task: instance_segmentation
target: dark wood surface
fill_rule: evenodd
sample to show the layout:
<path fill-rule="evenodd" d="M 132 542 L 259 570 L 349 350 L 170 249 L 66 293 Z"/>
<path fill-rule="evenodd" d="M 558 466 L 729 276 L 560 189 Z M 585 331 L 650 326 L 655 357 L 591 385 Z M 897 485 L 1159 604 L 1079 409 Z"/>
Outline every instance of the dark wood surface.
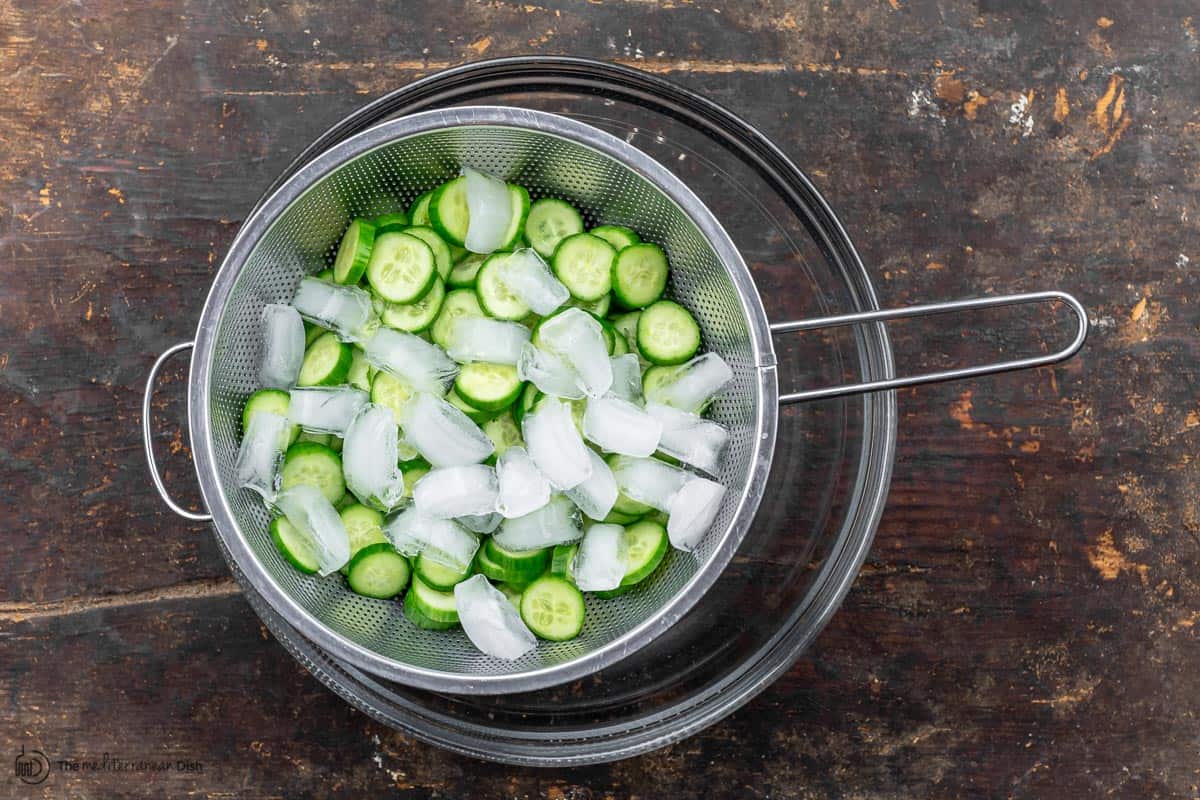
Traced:
<path fill-rule="evenodd" d="M 372 3 L 7 0 L 0 2 L 0 513 L 6 543 L 0 585 L 0 756 L 38 749 L 52 759 L 89 756 L 200 761 L 204 771 L 143 774 L 60 772 L 29 788 L 0 767 L 0 796 L 397 797 L 1200 797 L 1200 531 L 1197 376 L 1200 261 L 1200 9 L 1191 1 L 943 0 L 654 2 Z M 350 709 L 301 670 L 263 630 L 232 582 L 206 526 L 185 524 L 162 507 L 147 480 L 138 430 L 141 382 L 154 356 L 191 336 L 210 280 L 241 219 L 264 186 L 319 131 L 367 99 L 441 67 L 480 57 L 535 52 L 626 60 L 704 92 L 756 122 L 805 166 L 847 223 L 888 305 L 1057 286 L 1080 295 L 1095 323 L 1086 352 L 1066 366 L 902 393 L 899 454 L 890 502 L 870 558 L 840 613 L 794 670 L 731 718 L 678 745 L 629 761 L 586 769 L 522 770 L 451 756 L 394 733 Z M 969 358 L 981 340 L 909 325 L 896 338 L 904 364 L 928 366 Z M 191 492 L 183 418 L 184 368 L 176 364 L 161 392 L 171 484 Z"/>

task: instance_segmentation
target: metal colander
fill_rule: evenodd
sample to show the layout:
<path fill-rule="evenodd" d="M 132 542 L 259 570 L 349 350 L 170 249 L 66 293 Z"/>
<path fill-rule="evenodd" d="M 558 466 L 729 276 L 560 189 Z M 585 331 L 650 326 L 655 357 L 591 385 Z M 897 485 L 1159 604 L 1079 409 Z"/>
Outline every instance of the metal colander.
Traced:
<path fill-rule="evenodd" d="M 532 691 L 593 673 L 650 643 L 695 604 L 728 564 L 757 511 L 772 459 L 779 403 L 889 388 L 1050 363 L 1070 356 L 1082 343 L 1087 319 L 1073 297 L 1049 292 L 769 325 L 747 266 L 713 214 L 675 175 L 638 149 L 589 125 L 553 114 L 511 107 L 462 107 L 414 114 L 380 124 L 336 145 L 307 163 L 254 210 L 230 248 L 203 310 L 191 363 L 189 422 L 201 490 L 222 543 L 238 574 L 293 628 L 327 652 L 386 679 L 443 692 L 485 694 Z M 408 623 L 398 602 L 369 599 L 350 592 L 341 579 L 305 576 L 283 561 L 268 534 L 268 515 L 258 495 L 237 488 L 234 478 L 242 405 L 258 385 L 263 304 L 290 301 L 299 277 L 328 267 L 348 221 L 406 207 L 415 197 L 457 174 L 464 163 L 527 187 L 533 198 L 555 196 L 575 204 L 588 224 L 624 224 L 665 248 L 671 262 L 671 293 L 694 312 L 702 332 L 704 350 L 718 352 L 731 366 L 735 378 L 712 406 L 711 416 L 731 433 L 718 480 L 729 488 L 714 524 L 693 554 L 671 551 L 656 575 L 640 591 L 604 601 L 589 597 L 585 625 L 577 640 L 545 643 L 515 662 L 483 656 L 460 630 L 431 632 Z M 1047 356 L 904 378 L 894 378 L 779 396 L 771 334 L 984 306 L 1050 300 L 1066 301 L 1081 318 L 1081 331 L 1069 347 Z M 191 519 L 210 519 L 178 507 L 167 495 L 154 465 L 149 426 L 149 391 L 164 360 L 190 343 L 168 349 L 150 372 L 143 423 L 153 479 L 170 508 Z"/>

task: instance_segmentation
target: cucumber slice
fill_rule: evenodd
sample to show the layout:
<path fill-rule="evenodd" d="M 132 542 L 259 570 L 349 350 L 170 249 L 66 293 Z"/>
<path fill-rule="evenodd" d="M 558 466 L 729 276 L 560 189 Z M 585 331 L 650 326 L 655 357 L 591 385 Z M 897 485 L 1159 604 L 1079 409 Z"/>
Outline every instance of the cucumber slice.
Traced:
<path fill-rule="evenodd" d="M 311 545 L 287 519 L 281 516 L 273 519 L 270 524 L 270 533 L 273 541 L 284 559 L 301 572 L 307 574 L 314 574 L 318 572 L 319 562 Z"/>
<path fill-rule="evenodd" d="M 265 412 L 274 413 L 287 418 L 290 404 L 290 397 L 287 391 L 275 389 L 262 389 L 255 392 L 249 397 L 244 405 L 242 419 L 243 431 L 248 430 L 250 421 L 256 413 Z M 292 425 L 290 431 L 288 444 L 295 442 L 301 433 L 300 426 Z"/>
<path fill-rule="evenodd" d="M 432 287 L 437 276 L 434 252 L 424 240 L 406 233 L 387 233 L 377 238 L 366 272 L 366 279 L 376 293 L 386 300 L 395 303 L 412 303 L 423 297 Z"/>
<path fill-rule="evenodd" d="M 412 599 L 415 610 L 420 611 L 424 617 L 440 624 L 456 624 L 459 620 L 453 592 L 438 591 L 427 584 L 418 576 L 413 576 L 409 595 Z"/>
<path fill-rule="evenodd" d="M 315 340 L 305 353 L 297 380 L 297 386 L 333 386 L 345 383 L 353 362 L 353 348 L 348 344 L 340 341 L 334 333 L 328 332 Z"/>
<path fill-rule="evenodd" d="M 329 282 L 334 282 L 334 272 L 332 268 L 328 268 L 315 273 L 315 278 Z"/>
<path fill-rule="evenodd" d="M 414 394 L 412 387 L 405 382 L 389 373 L 380 371 L 371 382 L 370 397 L 372 403 L 389 408 L 396 419 L 400 418 L 407 404 L 412 398 Z"/>
<path fill-rule="evenodd" d="M 467 403 L 477 409 L 484 411 L 501 411 L 512 405 L 522 391 L 523 384 L 518 375 L 515 367 L 507 364 L 496 364 L 481 362 L 473 362 L 462 366 L 454 382 L 455 391 Z"/>
<path fill-rule="evenodd" d="M 512 413 L 506 412 L 483 424 L 481 429 L 493 442 L 495 446 L 494 454 L 497 458 L 511 447 L 525 444 L 520 429 L 515 421 Z"/>
<path fill-rule="evenodd" d="M 408 215 L 403 212 L 394 212 L 380 215 L 372 220 L 372 223 L 375 227 L 375 235 L 378 236 L 384 233 L 401 232 L 411 225 Z"/>
<path fill-rule="evenodd" d="M 585 608 L 582 593 L 573 585 L 562 577 L 546 575 L 534 581 L 523 591 L 520 610 L 522 619 L 532 632 L 540 638 L 552 641 L 567 641 L 578 636 L 583 627 Z"/>
<path fill-rule="evenodd" d="M 454 323 L 461 317 L 481 317 L 485 315 L 478 301 L 475 291 L 468 289 L 457 289 L 446 294 L 442 307 L 430 330 L 432 342 L 446 349 L 450 343 L 449 339 Z"/>
<path fill-rule="evenodd" d="M 420 554 L 414 564 L 414 570 L 416 575 L 431 588 L 444 592 L 452 592 L 455 585 L 470 576 L 471 572 L 469 567 L 461 572 L 433 561 Z"/>
<path fill-rule="evenodd" d="M 286 452 L 281 472 L 281 491 L 300 485 L 310 485 L 318 488 L 331 504 L 336 504 L 345 496 L 345 485 L 343 476 L 341 459 L 330 447 L 314 442 L 297 442 L 289 447 Z"/>
<path fill-rule="evenodd" d="M 612 293 L 607 293 L 597 300 L 588 302 L 583 301 L 576 298 L 572 298 L 568 301 L 567 305 L 581 308 L 598 317 L 602 317 L 608 314 L 611 307 L 612 297 Z"/>
<path fill-rule="evenodd" d="M 668 549 L 668 536 L 664 526 L 655 521 L 643 520 L 627 527 L 622 536 L 625 546 L 626 573 L 621 582 L 622 587 L 634 585 L 651 575 L 663 561 Z"/>
<path fill-rule="evenodd" d="M 620 331 L 615 331 L 614 346 L 611 355 L 615 357 L 630 353 L 630 347 L 626 338 Z"/>
<path fill-rule="evenodd" d="M 498 250 L 515 250 L 522 242 L 524 229 L 531 209 L 531 200 L 527 190 L 518 185 L 508 184 L 509 193 L 512 206 L 512 216 L 505 241 Z"/>
<path fill-rule="evenodd" d="M 579 548 L 578 543 L 556 545 L 553 549 L 549 570 L 550 574 L 572 580 L 572 566 Z"/>
<path fill-rule="evenodd" d="M 314 341 L 322 335 L 327 332 L 327 329 L 315 324 L 306 321 L 304 322 L 305 334 L 305 347 L 307 348 Z"/>
<path fill-rule="evenodd" d="M 431 226 L 448 241 L 460 246 L 464 245 L 470 220 L 466 189 L 466 176 L 460 176 L 442 184 L 433 191 L 428 207 Z"/>
<path fill-rule="evenodd" d="M 407 560 L 393 548 L 389 542 L 367 545 L 351 558 L 347 568 L 347 583 L 354 592 L 363 596 L 379 599 L 389 599 L 399 594 L 405 587 L 410 579 L 411 569 Z"/>
<path fill-rule="evenodd" d="M 371 366 L 366 359 L 365 354 L 360 348 L 352 346 L 352 361 L 346 377 L 346 383 L 364 391 L 369 391 L 371 383 Z"/>
<path fill-rule="evenodd" d="M 408 214 L 411 226 L 426 226 L 430 223 L 429 208 L 430 200 L 432 196 L 432 191 L 430 191 L 418 196 L 408 210 Z"/>
<path fill-rule="evenodd" d="M 637 351 L 637 327 L 642 311 L 633 311 L 616 316 L 611 319 L 612 324 L 619 332 L 623 334 L 628 346 L 631 351 L 641 353 Z"/>
<path fill-rule="evenodd" d="M 524 234 L 531 247 L 545 259 L 550 259 L 561 241 L 568 236 L 583 232 L 584 228 L 583 219 L 577 210 L 569 204 L 561 200 L 549 198 L 545 198 L 532 203 L 524 227 Z"/>
<path fill-rule="evenodd" d="M 409 304 L 385 303 L 380 318 L 382 323 L 394 329 L 415 333 L 429 328 L 437 317 L 446 296 L 443 280 L 436 277 L 433 286 L 420 300 Z"/>
<path fill-rule="evenodd" d="M 454 265 L 447 280 L 448 285 L 453 289 L 460 288 L 475 288 L 478 274 L 482 266 L 489 256 L 481 254 L 469 254 Z"/>
<path fill-rule="evenodd" d="M 526 584 L 544 572 L 551 556 L 549 548 L 527 551 L 516 551 L 508 550 L 494 544 L 492 539 L 488 538 L 476 554 L 475 565 L 477 571 L 494 581 L 515 583 L 521 585 Z"/>
<path fill-rule="evenodd" d="M 618 251 L 641 242 L 639 235 L 630 228 L 616 225 L 603 225 L 589 230 L 591 234 L 607 241 Z"/>
<path fill-rule="evenodd" d="M 469 403 L 459 395 L 455 388 L 452 388 L 446 397 L 447 402 L 462 411 L 474 422 L 478 425 L 482 425 L 495 416 L 497 412 L 488 411 L 475 407 Z"/>
<path fill-rule="evenodd" d="M 563 238 L 553 253 L 551 264 L 554 273 L 575 298 L 588 302 L 597 301 L 611 291 L 614 265 L 617 255 L 616 250 L 605 240 L 587 233 L 579 233 Z"/>
<path fill-rule="evenodd" d="M 357 284 L 366 270 L 375 239 L 376 229 L 372 223 L 363 219 L 355 219 L 348 227 L 339 245 L 333 268 L 335 281 L 340 284 Z"/>
<path fill-rule="evenodd" d="M 610 356 L 615 355 L 618 338 L 623 338 L 613 325 L 606 320 L 597 319 L 600 324 L 607 351 Z"/>
<path fill-rule="evenodd" d="M 627 514 L 612 509 L 602 522 L 609 524 L 616 524 L 624 526 L 629 525 L 641 519 L 642 515 Z"/>
<path fill-rule="evenodd" d="M 479 270 L 475 287 L 480 305 L 486 314 L 499 319 L 520 321 L 531 313 L 530 307 L 509 290 L 500 277 L 505 262 L 509 257 L 509 253 L 496 253 L 487 258 Z"/>
<path fill-rule="evenodd" d="M 637 324 L 637 346 L 642 355 L 652 363 L 662 365 L 675 365 L 685 362 L 694 356 L 700 345 L 700 330 L 694 318 L 688 310 L 677 303 L 667 300 L 659 300 L 643 310 Z"/>
<path fill-rule="evenodd" d="M 612 290 L 618 302 L 624 307 L 633 309 L 644 308 L 660 298 L 665 289 L 669 272 L 668 262 L 665 253 L 656 244 L 642 243 L 625 248 L 618 253 L 612 267 Z"/>
<path fill-rule="evenodd" d="M 431 468 L 423 459 L 415 459 L 416 462 L 422 462 L 418 466 L 409 466 L 414 462 L 403 462 L 401 466 L 405 486 L 404 491 L 404 498 L 411 499 L 413 495 L 413 488 L 417 482 L 429 472 Z"/>
<path fill-rule="evenodd" d="M 352 502 L 339 510 L 339 514 L 346 531 L 350 547 L 351 558 L 360 550 L 367 546 L 388 541 L 382 531 L 384 515 L 380 512 L 356 502 Z"/>
<path fill-rule="evenodd" d="M 427 244 L 434 254 L 436 269 L 439 277 L 444 280 L 449 276 L 453 263 L 451 250 L 445 239 L 432 228 L 427 226 L 414 226 L 407 228 L 404 232 L 421 240 Z"/>
<path fill-rule="evenodd" d="M 432 619 L 423 613 L 416 602 L 416 594 L 411 588 L 406 595 L 403 604 L 403 613 L 408 620 L 419 628 L 427 630 L 447 630 L 456 626 L 457 622 L 443 622 Z M 419 579 L 414 576 L 414 582 Z"/>
<path fill-rule="evenodd" d="M 526 384 L 518 401 L 514 404 L 513 413 L 514 422 L 518 426 L 522 425 L 524 416 L 533 408 L 540 399 L 542 394 L 532 382 Z"/>

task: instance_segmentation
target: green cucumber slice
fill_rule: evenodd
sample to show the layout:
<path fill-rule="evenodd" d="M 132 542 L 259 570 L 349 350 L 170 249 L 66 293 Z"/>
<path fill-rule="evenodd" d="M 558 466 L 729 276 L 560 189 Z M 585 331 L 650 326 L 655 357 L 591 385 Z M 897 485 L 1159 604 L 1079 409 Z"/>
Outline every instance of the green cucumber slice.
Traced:
<path fill-rule="evenodd" d="M 669 272 L 668 262 L 665 253 L 656 244 L 642 243 L 625 248 L 618 253 L 612 267 L 612 290 L 619 304 L 627 308 L 634 309 L 644 308 L 659 299 L 665 290 Z"/>
<path fill-rule="evenodd" d="M 365 354 L 360 348 L 352 346 L 352 361 L 346 377 L 346 383 L 364 391 L 370 391 L 371 375 L 371 366 L 366 359 Z"/>
<path fill-rule="evenodd" d="M 455 392 L 467 403 L 477 409 L 484 411 L 501 411 L 512 405 L 522 391 L 523 383 L 518 376 L 516 368 L 511 365 L 474 362 L 462 365 L 454 383 Z"/>
<path fill-rule="evenodd" d="M 678 303 L 667 300 L 659 300 L 643 310 L 637 324 L 637 346 L 642 355 L 652 363 L 660 365 L 674 365 L 684 363 L 695 355 L 700 345 L 700 329 L 694 318 L 688 310 Z"/>
<path fill-rule="evenodd" d="M 553 549 L 549 570 L 551 574 L 573 581 L 572 574 L 573 563 L 579 548 L 578 543 L 556 545 Z"/>
<path fill-rule="evenodd" d="M 453 592 L 445 592 L 436 590 L 424 582 L 420 576 L 412 576 L 412 583 L 408 596 L 412 598 L 413 606 L 426 618 L 440 624 L 456 624 L 459 620 Z"/>
<path fill-rule="evenodd" d="M 408 215 L 403 212 L 393 212 L 380 215 L 373 219 L 372 223 L 375 227 L 375 235 L 378 236 L 384 233 L 401 232 L 411 225 Z"/>
<path fill-rule="evenodd" d="M 335 281 L 340 284 L 357 284 L 365 272 L 375 240 L 376 230 L 372 223 L 363 219 L 355 219 L 348 227 L 341 241 L 336 255 L 333 269 Z"/>
<path fill-rule="evenodd" d="M 319 567 L 319 562 L 311 545 L 307 540 L 286 518 L 281 516 L 273 519 L 270 524 L 270 533 L 274 543 L 285 560 L 302 573 L 309 574 L 317 574 Z"/>
<path fill-rule="evenodd" d="M 257 413 L 264 412 L 274 413 L 287 418 L 290 404 L 290 396 L 288 392 L 277 389 L 262 389 L 253 393 L 247 400 L 243 408 L 242 420 L 243 432 L 248 430 L 251 418 Z M 294 443 L 301 433 L 300 426 L 291 426 L 288 444 Z"/>
<path fill-rule="evenodd" d="M 381 322 L 385 325 L 398 330 L 415 333 L 430 328 L 439 313 L 446 294 L 443 281 L 439 278 L 435 278 L 434 284 L 426 294 L 416 302 L 407 304 L 385 303 L 380 316 Z"/>
<path fill-rule="evenodd" d="M 513 407 L 513 418 L 516 425 L 518 426 L 522 425 L 524 416 L 533 408 L 541 398 L 542 394 L 532 382 L 526 384 L 520 397 Z"/>
<path fill-rule="evenodd" d="M 310 485 L 318 488 L 329 502 L 336 505 L 345 495 L 345 485 L 343 476 L 341 459 L 330 447 L 314 442 L 295 442 L 286 452 L 281 470 L 281 491 L 300 485 Z"/>
<path fill-rule="evenodd" d="M 452 592 L 455 585 L 470 576 L 471 572 L 470 568 L 460 571 L 433 561 L 420 554 L 414 564 L 415 574 L 431 588 L 444 592 Z"/>
<path fill-rule="evenodd" d="M 385 300 L 396 303 L 412 303 L 418 300 L 431 289 L 437 276 L 434 252 L 424 240 L 406 233 L 387 233 L 377 238 L 366 272 L 366 277 L 373 290 Z"/>
<path fill-rule="evenodd" d="M 521 243 L 525 226 L 531 207 L 531 200 L 527 190 L 518 185 L 508 184 L 509 193 L 511 202 L 512 215 L 506 237 L 499 250 L 514 250 Z"/>
<path fill-rule="evenodd" d="M 552 641 L 565 641 L 576 638 L 582 629 L 585 615 L 585 607 L 582 593 L 572 584 L 563 578 L 552 575 L 545 575 L 532 582 L 522 593 L 520 612 L 522 619 L 533 633 L 540 638 Z"/>
<path fill-rule="evenodd" d="M 582 217 L 574 207 L 560 199 L 544 198 L 532 203 L 524 227 L 524 234 L 531 247 L 545 259 L 550 259 L 561 241 L 568 236 L 583 232 L 584 226 Z"/>
<path fill-rule="evenodd" d="M 429 217 L 431 226 L 449 242 L 460 246 L 464 245 L 470 221 L 466 189 L 466 176 L 460 176 L 442 184 L 434 190 L 429 202 Z"/>
<path fill-rule="evenodd" d="M 412 226 L 426 226 L 430 223 L 429 207 L 432 191 L 430 191 L 418 196 L 408 210 L 409 221 Z"/>
<path fill-rule="evenodd" d="M 623 249 L 641 242 L 639 235 L 630 228 L 617 225 L 602 225 L 588 231 L 593 235 L 603 239 L 610 243 L 618 252 Z"/>
<path fill-rule="evenodd" d="M 389 373 L 380 371 L 375 376 L 371 383 L 370 398 L 372 403 L 389 408 L 397 420 L 401 417 L 408 402 L 413 398 L 414 394 L 412 387 L 402 380 Z"/>
<path fill-rule="evenodd" d="M 630 586 L 638 583 L 652 574 L 662 562 L 668 550 L 668 536 L 664 526 L 655 521 L 643 520 L 627 527 L 622 536 L 625 546 L 626 573 L 621 582 L 621 586 Z"/>
<path fill-rule="evenodd" d="M 432 342 L 446 349 L 450 343 L 450 336 L 454 323 L 462 317 L 481 317 L 485 315 L 478 301 L 475 290 L 467 289 L 457 289 L 447 293 L 441 309 L 430 330 Z"/>
<path fill-rule="evenodd" d="M 354 592 L 363 596 L 379 599 L 389 599 L 399 594 L 409 582 L 411 569 L 408 561 L 394 549 L 390 543 L 384 542 L 368 545 L 360 550 L 351 559 L 347 567 L 347 583 Z"/>
<path fill-rule="evenodd" d="M 531 313 L 529 307 L 519 298 L 509 290 L 500 277 L 506 260 L 510 257 L 510 253 L 496 253 L 487 258 L 479 270 L 475 287 L 481 307 L 487 315 L 500 319 L 518 321 L 523 319 Z"/>
<path fill-rule="evenodd" d="M 350 345 L 339 340 L 333 332 L 327 332 L 315 340 L 306 350 L 297 380 L 297 386 L 333 386 L 345 383 L 353 362 L 353 349 Z"/>
<path fill-rule="evenodd" d="M 478 274 L 482 266 L 489 256 L 482 254 L 469 254 L 454 265 L 446 282 L 452 289 L 463 288 L 475 288 Z"/>
<path fill-rule="evenodd" d="M 403 231 L 409 235 L 421 239 L 430 247 L 434 255 L 436 268 L 438 275 L 443 281 L 448 277 L 453 265 L 453 260 L 450 248 L 445 239 L 432 228 L 427 226 L 412 226 Z"/>
<path fill-rule="evenodd" d="M 555 250 L 551 262 L 553 272 L 568 289 L 572 296 L 586 302 L 598 301 L 612 290 L 613 266 L 617 255 L 616 250 L 605 240 L 587 233 L 578 233 L 562 239 Z"/>
<path fill-rule="evenodd" d="M 452 387 L 446 397 L 447 402 L 462 411 L 474 422 L 479 426 L 496 416 L 497 412 L 480 409 L 470 404 Z"/>
<path fill-rule="evenodd" d="M 495 446 L 494 454 L 497 458 L 511 447 L 524 444 L 522 433 L 511 412 L 506 412 L 488 421 L 482 425 L 482 430 L 493 442 Z"/>

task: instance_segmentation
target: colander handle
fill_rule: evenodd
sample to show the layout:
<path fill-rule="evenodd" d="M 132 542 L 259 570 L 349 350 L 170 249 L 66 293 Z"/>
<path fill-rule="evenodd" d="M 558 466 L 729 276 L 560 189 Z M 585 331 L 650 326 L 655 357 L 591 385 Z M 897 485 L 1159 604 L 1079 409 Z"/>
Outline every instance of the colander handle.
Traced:
<path fill-rule="evenodd" d="M 1039 292 L 963 300 L 778 323 L 770 325 L 772 334 L 779 334 L 935 315 L 954 312 L 1026 304 L 1059 302 L 1070 308 L 1077 318 L 1077 329 L 1073 340 L 1065 348 L 1047 355 L 1009 360 L 916 375 L 801 391 L 781 395 L 779 401 L 782 405 L 861 393 L 888 390 L 973 377 L 1054 364 L 1070 358 L 1082 347 L 1088 332 L 1088 320 L 1086 311 L 1080 302 L 1071 295 L 1057 291 Z"/>
<path fill-rule="evenodd" d="M 151 423 L 151 403 L 154 389 L 160 372 L 166 361 L 176 354 L 193 348 L 195 342 L 184 342 L 172 346 L 162 353 L 154 363 L 149 373 L 144 393 L 142 412 L 142 429 L 146 456 L 152 481 L 161 498 L 169 508 L 177 514 L 192 521 L 205 522 L 212 520 L 211 514 L 193 512 L 177 504 L 170 496 L 159 473 L 153 447 Z"/>

